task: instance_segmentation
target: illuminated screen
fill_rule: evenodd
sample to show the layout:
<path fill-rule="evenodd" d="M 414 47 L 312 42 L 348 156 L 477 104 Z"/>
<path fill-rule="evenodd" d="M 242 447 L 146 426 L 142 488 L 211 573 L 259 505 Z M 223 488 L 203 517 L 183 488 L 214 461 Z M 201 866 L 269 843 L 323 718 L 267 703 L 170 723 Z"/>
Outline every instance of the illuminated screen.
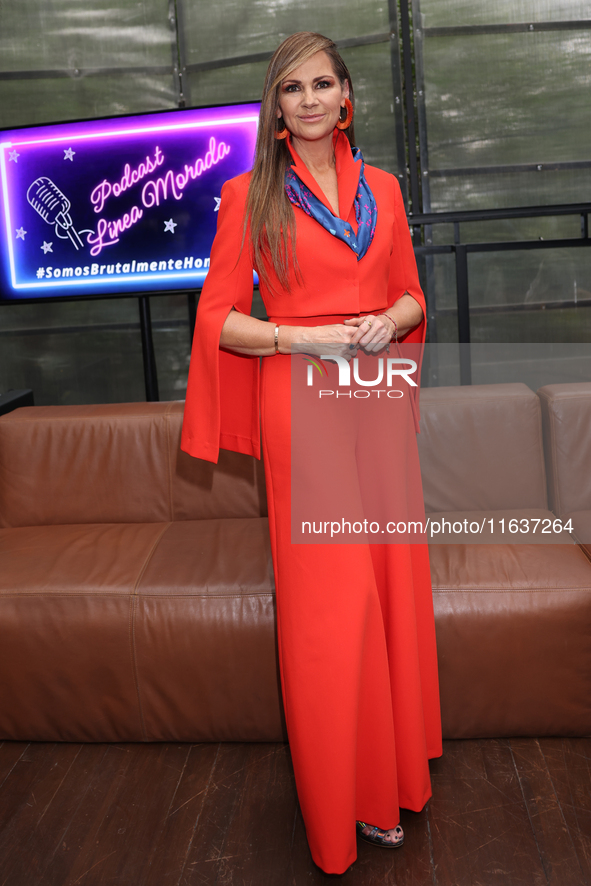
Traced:
<path fill-rule="evenodd" d="M 223 182 L 248 170 L 252 167 L 260 103 L 175 111 L 125 117 L 50 125 L 0 132 L 0 161 L 2 216 L 0 239 L 0 301 L 43 298 L 124 295 L 129 293 L 200 288 L 207 272 Z"/>

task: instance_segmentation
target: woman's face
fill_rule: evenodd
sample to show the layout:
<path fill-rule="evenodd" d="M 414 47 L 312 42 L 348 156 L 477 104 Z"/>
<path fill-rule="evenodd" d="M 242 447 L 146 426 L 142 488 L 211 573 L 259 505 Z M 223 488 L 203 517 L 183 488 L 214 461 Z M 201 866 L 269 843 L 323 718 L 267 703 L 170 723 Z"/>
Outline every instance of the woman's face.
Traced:
<path fill-rule="evenodd" d="M 288 129 L 294 137 L 312 141 L 324 138 L 333 131 L 339 118 L 341 108 L 345 105 L 345 99 L 350 95 L 348 82 L 342 84 L 334 72 L 330 58 L 324 51 L 320 51 L 294 70 L 281 82 L 277 118 L 282 116 Z"/>

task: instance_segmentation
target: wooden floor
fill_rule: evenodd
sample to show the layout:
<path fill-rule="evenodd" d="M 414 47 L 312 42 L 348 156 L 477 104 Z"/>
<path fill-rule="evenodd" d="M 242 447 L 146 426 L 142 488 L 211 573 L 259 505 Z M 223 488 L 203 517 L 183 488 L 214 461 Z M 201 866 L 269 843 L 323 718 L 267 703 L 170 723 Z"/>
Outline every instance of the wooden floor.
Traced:
<path fill-rule="evenodd" d="M 387 851 L 360 844 L 358 862 L 342 877 L 326 877 L 311 861 L 297 802 L 287 746 L 280 744 L 68 744 L 3 742 L 0 746 L 0 886 L 249 886 L 312 886 L 337 881 L 346 886 L 518 886 L 591 886 L 591 739 L 518 739 L 445 742 L 443 758 L 432 762 L 433 798 L 422 813 L 402 812 L 407 843 L 400 849 Z"/>

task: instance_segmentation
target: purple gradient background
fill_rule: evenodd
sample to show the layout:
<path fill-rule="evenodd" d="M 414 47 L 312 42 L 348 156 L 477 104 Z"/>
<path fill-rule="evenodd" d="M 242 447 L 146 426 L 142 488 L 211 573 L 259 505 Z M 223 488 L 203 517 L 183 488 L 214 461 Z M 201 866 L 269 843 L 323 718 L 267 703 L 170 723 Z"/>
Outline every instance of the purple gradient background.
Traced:
<path fill-rule="evenodd" d="M 129 292 L 189 289 L 202 286 L 206 271 L 203 265 L 196 269 L 195 260 L 208 258 L 217 224 L 216 204 L 224 181 L 251 169 L 254 152 L 259 103 L 170 112 L 41 126 L 0 132 L 1 209 L 0 232 L 0 300 L 52 297 L 125 294 Z M 97 256 L 91 256 L 86 234 L 80 233 L 84 247 L 77 250 L 70 240 L 57 237 L 54 225 L 47 223 L 27 200 L 28 187 L 40 176 L 48 177 L 70 201 L 73 226 L 78 232 L 96 230 L 100 219 L 110 222 L 121 218 L 136 205 L 144 215 L 127 230 L 119 232 L 119 242 L 104 247 Z M 146 207 L 141 198 L 142 187 L 172 170 L 175 176 L 187 166 L 206 156 L 212 137 L 228 145 L 231 151 L 215 165 L 187 183 L 178 201 L 169 191 L 158 206 Z M 100 213 L 95 213 L 89 194 L 105 179 L 112 183 L 121 180 L 127 162 L 133 171 L 147 156 L 153 157 L 157 146 L 164 157 L 164 164 L 118 196 L 111 194 Z M 37 278 L 38 268 L 91 268 L 93 264 L 105 266 L 101 274 L 55 279 Z M 123 267 L 140 262 L 167 261 L 166 271 L 124 274 Z M 169 269 L 170 263 L 189 257 L 194 259 L 194 268 Z M 12 248 L 15 282 L 23 288 L 15 288 L 12 283 L 10 244 Z M 174 231 L 165 231 L 165 221 L 174 221 Z M 74 150 L 74 160 L 65 159 L 65 150 Z M 42 244 L 52 243 L 51 252 L 43 253 Z M 15 149 L 19 155 L 16 163 L 8 158 Z M 15 237 L 20 228 L 26 230 L 25 239 Z"/>

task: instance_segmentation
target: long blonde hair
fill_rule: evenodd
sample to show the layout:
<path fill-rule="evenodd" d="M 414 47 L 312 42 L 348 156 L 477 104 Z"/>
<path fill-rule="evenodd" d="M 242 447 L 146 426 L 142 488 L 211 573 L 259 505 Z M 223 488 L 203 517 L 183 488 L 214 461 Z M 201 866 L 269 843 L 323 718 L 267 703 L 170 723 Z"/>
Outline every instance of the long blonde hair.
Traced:
<path fill-rule="evenodd" d="M 320 51 L 325 51 L 330 58 L 334 73 L 342 85 L 349 83 L 349 99 L 354 104 L 353 88 L 349 72 L 332 40 L 314 32 L 300 32 L 290 36 L 280 45 L 271 58 L 264 83 L 254 163 L 247 199 L 246 218 L 250 223 L 253 263 L 262 281 L 271 286 L 262 258 L 269 260 L 283 289 L 289 290 L 289 269 L 291 264 L 298 270 L 295 242 L 295 219 L 292 206 L 285 192 L 284 183 L 285 169 L 293 162 L 285 140 L 275 139 L 281 82 L 296 68 Z M 353 124 L 343 131 L 353 145 Z"/>

